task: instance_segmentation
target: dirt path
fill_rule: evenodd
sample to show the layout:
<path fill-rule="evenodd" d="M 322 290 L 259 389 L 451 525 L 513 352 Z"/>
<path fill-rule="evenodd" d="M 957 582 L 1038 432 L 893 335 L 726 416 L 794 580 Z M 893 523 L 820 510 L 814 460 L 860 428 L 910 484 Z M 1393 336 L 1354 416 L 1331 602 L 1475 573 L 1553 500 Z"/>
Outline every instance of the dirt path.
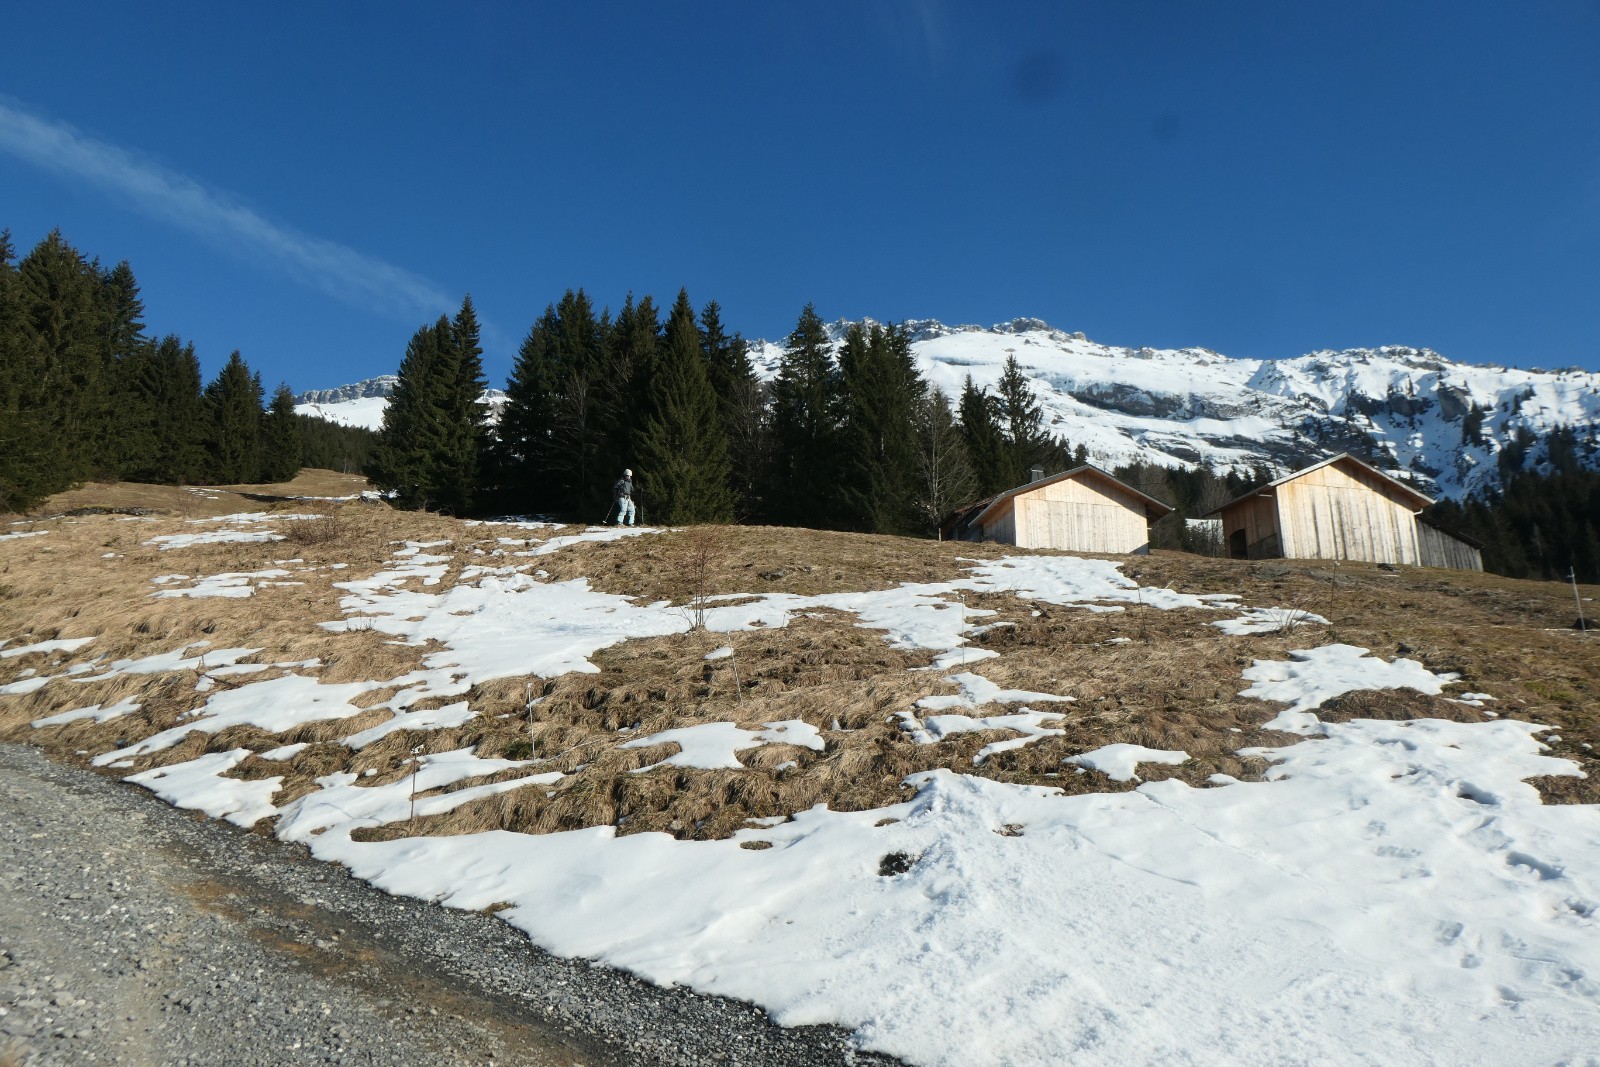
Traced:
<path fill-rule="evenodd" d="M 171 809 L 142 790 L 46 761 L 35 749 L 0 744 L 0 1064 L 261 1065 L 296 1064 L 523 1064 L 537 1067 L 654 1064 L 883 1064 L 891 1061 L 850 1053 L 838 1032 L 819 1028 L 780 1031 L 749 1005 L 651 986 L 608 969 L 548 956 L 499 920 L 386 896 L 274 840 Z"/>

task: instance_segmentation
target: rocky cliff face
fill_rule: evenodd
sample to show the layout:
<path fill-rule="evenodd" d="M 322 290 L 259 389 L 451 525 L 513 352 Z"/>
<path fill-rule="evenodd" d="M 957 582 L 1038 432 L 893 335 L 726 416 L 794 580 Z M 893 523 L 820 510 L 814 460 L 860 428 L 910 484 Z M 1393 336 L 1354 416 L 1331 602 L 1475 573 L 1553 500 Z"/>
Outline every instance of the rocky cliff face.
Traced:
<path fill-rule="evenodd" d="M 316 404 L 321 405 L 335 404 L 362 399 L 385 398 L 391 395 L 398 381 L 396 375 L 382 375 L 355 383 L 329 389 L 309 390 L 295 396 L 296 405 Z"/>

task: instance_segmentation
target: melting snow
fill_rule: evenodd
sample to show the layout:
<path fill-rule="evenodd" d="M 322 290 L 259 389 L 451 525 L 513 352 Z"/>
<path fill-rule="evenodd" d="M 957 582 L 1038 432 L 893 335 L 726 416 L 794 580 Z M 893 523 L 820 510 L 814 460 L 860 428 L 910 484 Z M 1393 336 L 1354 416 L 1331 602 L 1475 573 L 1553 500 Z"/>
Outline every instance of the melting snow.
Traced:
<path fill-rule="evenodd" d="M 542 556 L 551 554 L 576 544 L 585 543 L 611 542 L 626 538 L 664 532 L 658 528 L 646 527 L 590 527 L 581 533 L 572 535 L 561 535 L 550 538 L 532 550 L 514 553 L 519 556 Z"/>
<path fill-rule="evenodd" d="M 1274 607 L 1270 608 L 1247 608 L 1244 615 L 1233 619 L 1215 621 L 1210 624 L 1232 636 L 1239 636 L 1283 632 L 1311 624 L 1327 625 L 1329 620 L 1319 615 L 1299 609 Z"/>
<path fill-rule="evenodd" d="M 373 787 L 340 773 L 280 810 L 270 804 L 279 782 L 227 778 L 250 753 L 240 748 L 134 776 L 168 800 L 247 824 L 277 813 L 277 833 L 387 890 L 472 910 L 510 901 L 502 916 L 553 952 L 608 962 L 649 979 L 754 1001 L 783 1025 L 841 1024 L 863 1045 L 924 1065 L 1189 1063 L 1276 1062 L 1585 1062 L 1600 1039 L 1600 812 L 1586 806 L 1543 805 L 1528 776 L 1579 773 L 1573 762 L 1544 755 L 1527 722 L 1319 722 L 1314 708 L 1343 691 L 1401 686 L 1438 694 L 1454 677 L 1333 644 L 1248 667 L 1244 695 L 1289 704 L 1271 725 L 1320 737 L 1257 753 L 1273 762 L 1267 781 L 1195 789 L 1173 779 L 1124 792 L 1075 796 L 939 771 L 913 776 L 914 800 L 868 812 L 808 810 L 779 825 L 747 827 L 727 841 L 681 842 L 654 832 L 618 837 L 613 826 L 535 836 L 503 832 L 356 843 L 352 830 L 408 819 L 414 796 L 533 762 L 479 759 L 469 750 L 421 757 L 416 776 Z M 456 711 L 407 712 L 408 704 L 502 675 L 593 670 L 586 656 L 627 639 L 686 631 L 682 610 L 512 574 L 436 593 L 397 587 L 439 565 L 417 544 L 385 582 L 350 583 L 344 609 L 407 641 L 444 645 L 405 679 L 326 686 L 296 674 L 220 692 L 184 724 L 94 761 L 101 766 L 249 722 L 273 731 L 358 713 L 353 699 L 376 688 L 410 686 L 386 704 L 405 723 Z M 856 594 L 770 595 L 710 609 L 713 631 L 783 624 L 796 612 L 826 607 L 851 612 L 898 647 L 960 651 L 980 613 L 959 602 L 960 593 L 1002 591 L 1061 605 L 1216 608 L 1233 599 L 1140 588 L 1106 561 L 1034 556 L 978 563 L 960 580 Z M 824 744 L 816 728 L 792 719 L 756 731 L 721 722 L 665 731 L 629 744 L 678 743 L 677 765 L 738 767 L 737 753 L 764 743 Z M 919 728 L 930 737 L 966 727 L 1016 730 L 1025 744 L 1060 716 L 1030 711 L 994 717 L 932 716 Z M 436 815 L 483 796 L 561 780 L 555 772 L 414 798 L 417 815 Z M 1182 753 L 1110 745 L 1073 761 L 1131 777 L 1140 761 L 1182 759 Z M 113 664 L 101 677 L 198 667 L 185 649 Z M 976 702 L 1007 693 L 973 674 L 960 699 Z M 912 858 L 903 874 L 879 874 L 890 852 Z M 211 667 L 254 650 L 208 652 Z"/>
<path fill-rule="evenodd" d="M 1052 702 L 1073 701 L 1074 697 L 1020 690 L 1004 689 L 985 678 L 969 671 L 946 677 L 945 681 L 956 683 L 961 689 L 960 694 L 928 696 L 918 700 L 917 706 L 928 710 L 937 711 L 958 707 L 972 708 L 991 703 Z"/>
<path fill-rule="evenodd" d="M 290 577 L 290 572 L 279 567 L 252 572 L 229 572 L 192 579 L 194 584 L 186 588 L 163 588 L 150 595 L 157 598 L 244 598 L 253 596 L 257 583 L 279 585 L 299 583 L 267 582 L 268 579 L 281 579 Z M 191 580 L 181 575 L 167 575 L 152 579 L 153 583 L 162 585 L 181 580 Z"/>
<path fill-rule="evenodd" d="M 339 812 L 309 847 L 386 890 L 472 910 L 509 900 L 503 917 L 558 954 L 603 960 L 652 980 L 756 1001 L 782 1025 L 833 1023 L 853 1029 L 860 1044 L 926 1065 L 1013 1064 L 1237 1063 L 1243 1040 L 1257 1062 L 1578 1062 L 1600 1043 L 1600 931 L 1600 818 L 1589 808 L 1541 805 L 1523 776 L 1572 772 L 1572 763 L 1540 755 L 1524 724 L 1336 723 L 1325 738 L 1270 752 L 1277 780 L 1197 790 L 1175 781 L 1146 784 L 1129 793 L 1071 796 L 941 772 L 917 776 L 915 801 L 869 812 L 804 811 L 780 826 L 748 828 L 726 842 L 679 842 L 655 832 L 618 837 L 612 827 L 534 836 L 509 833 L 357 843 L 348 832 L 363 821 Z M 892 851 L 917 858 L 905 875 L 880 877 L 879 859 Z M 761 852 L 739 848 L 743 840 L 771 843 Z"/>
<path fill-rule="evenodd" d="M 463 701 L 435 709 L 396 713 L 390 720 L 345 738 L 343 743 L 352 749 L 359 750 L 394 732 L 402 730 L 441 729 L 462 725 L 474 718 L 476 713 L 469 709 L 467 702 Z"/>
<path fill-rule="evenodd" d="M 1309 650 L 1290 651 L 1290 661 L 1257 660 L 1242 673 L 1245 679 L 1256 683 L 1239 695 L 1270 701 L 1288 701 L 1291 705 L 1263 728 L 1303 734 L 1321 733 L 1325 728 L 1310 710 L 1337 696 L 1359 690 L 1410 688 L 1432 696 L 1442 693 L 1443 687 L 1459 678 L 1453 673 L 1435 674 L 1412 659 L 1399 659 L 1389 662 L 1370 655 L 1367 649 L 1343 644 L 1332 644 Z"/>
<path fill-rule="evenodd" d="M 280 777 L 247 781 L 223 776 L 252 754 L 249 749 L 236 749 L 226 752 L 205 754 L 194 760 L 149 770 L 129 776 L 128 780 L 144 786 L 177 807 L 188 810 L 200 810 L 213 817 L 225 818 L 236 825 L 248 827 L 263 818 L 276 814 L 271 800 L 284 780 Z"/>
<path fill-rule="evenodd" d="M 664 731 L 624 743 L 621 748 L 642 748 L 671 743 L 679 746 L 680 751 L 659 762 L 637 770 L 639 774 L 663 766 L 709 769 L 745 769 L 735 753 L 771 743 L 791 744 L 822 751 L 826 745 L 816 728 L 800 720 L 766 723 L 767 729 L 758 731 L 746 730 L 727 722 L 705 723 Z"/>
<path fill-rule="evenodd" d="M 1017 748 L 1046 737 L 1064 735 L 1064 729 L 1044 727 L 1043 723 L 1061 720 L 1061 713 L 1041 713 L 1024 709 L 1019 713 L 975 718 L 964 715 L 936 715 L 920 720 L 910 711 L 900 713 L 901 725 L 917 744 L 933 744 L 960 734 L 993 730 L 1013 731 L 1023 736 L 995 742 L 983 747 L 974 757 L 974 764 L 982 764 L 990 755 Z"/>
<path fill-rule="evenodd" d="M 319 833 L 337 827 L 343 834 L 358 826 L 375 826 L 407 820 L 411 815 L 414 794 L 442 788 L 470 779 L 528 766 L 530 762 L 477 758 L 471 748 L 420 756 L 414 780 L 411 774 L 396 782 L 380 786 L 359 786 L 358 775 L 340 772 L 317 779 L 318 790 L 287 805 L 281 810 L 277 835 L 287 841 L 316 841 Z M 564 776 L 558 771 L 459 790 L 435 796 L 415 798 L 415 814 L 424 817 L 446 813 L 479 798 L 527 786 L 554 784 Z"/>
<path fill-rule="evenodd" d="M 76 651 L 97 639 L 93 636 L 80 638 L 49 640 L 28 645 L 0 649 L 0 658 L 8 658 L 31 654 L 38 654 L 57 651 Z"/>
<path fill-rule="evenodd" d="M 66 711 L 33 721 L 31 725 L 35 728 L 40 728 L 88 719 L 100 724 L 136 711 L 142 706 L 134 698 L 130 697 L 117 703 L 102 708 L 98 705 Z"/>
<path fill-rule="evenodd" d="M 1063 762 L 1101 771 L 1114 781 L 1137 780 L 1136 768 L 1138 764 L 1147 762 L 1179 766 L 1190 758 L 1185 751 L 1159 750 L 1126 743 L 1115 743 L 1068 758 Z"/>

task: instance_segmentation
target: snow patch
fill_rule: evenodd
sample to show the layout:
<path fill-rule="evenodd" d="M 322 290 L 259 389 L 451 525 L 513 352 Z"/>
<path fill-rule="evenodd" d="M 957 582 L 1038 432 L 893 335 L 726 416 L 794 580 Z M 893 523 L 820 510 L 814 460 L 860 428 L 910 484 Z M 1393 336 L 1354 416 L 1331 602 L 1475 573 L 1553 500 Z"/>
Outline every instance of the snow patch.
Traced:
<path fill-rule="evenodd" d="M 1139 763 L 1155 763 L 1167 765 L 1181 765 L 1191 757 L 1184 751 L 1159 750 L 1128 743 L 1115 743 L 1068 758 L 1062 762 L 1102 772 L 1115 782 L 1138 780 L 1136 770 Z"/>

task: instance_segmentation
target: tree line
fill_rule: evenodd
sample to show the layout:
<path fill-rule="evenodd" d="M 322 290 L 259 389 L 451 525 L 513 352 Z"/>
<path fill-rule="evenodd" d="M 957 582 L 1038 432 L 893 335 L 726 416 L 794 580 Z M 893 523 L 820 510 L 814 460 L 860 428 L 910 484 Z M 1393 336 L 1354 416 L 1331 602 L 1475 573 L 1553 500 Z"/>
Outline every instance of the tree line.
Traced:
<path fill-rule="evenodd" d="M 963 503 L 1022 484 L 1033 466 L 1055 471 L 1085 456 L 1045 428 L 1040 403 L 1013 359 L 993 392 L 968 382 L 955 402 L 923 379 L 913 359 L 909 331 L 896 325 L 851 324 L 837 344 L 813 306 L 807 304 L 786 341 L 774 381 L 759 381 L 745 339 L 726 328 L 715 300 L 697 308 L 682 290 L 664 315 L 652 298 L 627 296 L 615 314 L 581 290 L 568 291 L 532 323 L 514 361 L 497 422 L 480 401 L 484 382 L 476 316 L 469 296 L 457 314 L 420 327 L 408 345 L 368 473 L 402 505 L 451 512 L 538 512 L 594 518 L 607 511 L 612 483 L 624 468 L 636 471 L 636 499 L 649 521 L 671 523 L 746 521 L 899 534 L 931 534 L 944 516 Z"/>
<path fill-rule="evenodd" d="M 0 231 L 0 511 L 25 511 L 52 494 L 89 479 L 176 484 L 248 484 L 288 480 L 305 464 L 356 469 L 366 461 L 372 435 L 297 415 L 287 386 L 281 384 L 266 404 L 261 379 L 235 350 L 216 377 L 205 383 L 193 344 L 172 333 L 158 338 L 146 334 L 139 286 L 127 260 L 108 268 L 82 254 L 54 230 L 18 261 L 8 231 Z"/>

